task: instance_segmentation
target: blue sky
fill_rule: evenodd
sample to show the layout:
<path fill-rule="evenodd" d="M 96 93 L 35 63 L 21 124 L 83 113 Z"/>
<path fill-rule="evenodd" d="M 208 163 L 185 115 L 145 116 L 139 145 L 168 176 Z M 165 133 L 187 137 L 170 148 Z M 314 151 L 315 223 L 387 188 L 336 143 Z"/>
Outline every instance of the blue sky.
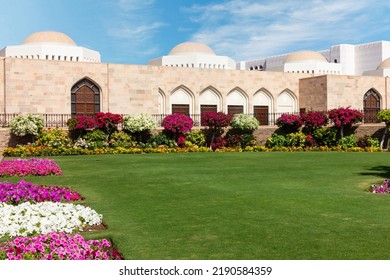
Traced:
<path fill-rule="evenodd" d="M 390 1 L 336 0 L 320 1 L 295 0 L 273 1 L 235 0 L 196 1 L 188 0 L 15 0 L 0 0 L 1 7 L 0 16 L 0 47 L 22 43 L 26 37 L 37 31 L 52 30 L 66 33 L 79 45 L 100 51 L 103 62 L 141 64 L 146 64 L 150 59 L 167 54 L 175 45 L 187 41 L 198 41 L 209 45 L 217 54 L 229 56 L 236 60 L 248 60 L 300 50 L 324 50 L 335 44 L 346 43 L 355 44 L 383 40 L 390 40 Z"/>

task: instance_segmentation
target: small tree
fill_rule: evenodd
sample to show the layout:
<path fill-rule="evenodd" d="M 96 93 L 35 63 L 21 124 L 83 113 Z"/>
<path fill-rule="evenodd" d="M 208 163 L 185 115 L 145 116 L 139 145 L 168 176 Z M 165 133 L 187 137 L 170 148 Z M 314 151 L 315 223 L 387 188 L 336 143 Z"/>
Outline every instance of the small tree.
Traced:
<path fill-rule="evenodd" d="M 339 130 L 340 132 L 340 138 L 344 138 L 344 128 L 346 127 L 350 127 L 354 124 L 362 121 L 363 119 L 364 114 L 359 111 L 355 109 L 351 109 L 350 107 L 345 107 L 347 108 L 339 107 L 341 108 L 333 109 L 328 112 L 329 118 Z"/>
<path fill-rule="evenodd" d="M 175 113 L 165 117 L 162 122 L 162 126 L 163 126 L 165 131 L 173 135 L 174 139 L 177 141 L 180 135 L 181 137 L 185 132 L 189 132 L 192 129 L 193 125 L 193 120 L 188 116 L 176 113 Z"/>
<path fill-rule="evenodd" d="M 149 135 L 150 131 L 156 129 L 157 127 L 157 123 L 155 119 L 150 115 L 146 114 L 141 114 L 139 115 L 132 115 L 125 117 L 124 122 L 124 130 L 128 131 L 136 137 L 140 141 L 138 142 L 142 142 L 142 140 L 143 136 L 148 135 Z"/>
<path fill-rule="evenodd" d="M 217 136 L 221 136 L 223 133 L 223 128 L 229 126 L 230 123 L 232 119 L 232 115 L 223 113 L 224 112 L 206 112 L 201 115 L 201 122 L 202 126 L 207 126 L 209 131 L 211 135 L 210 145 L 210 149 L 212 149 L 213 143 Z"/>
<path fill-rule="evenodd" d="M 383 122 L 385 122 L 386 127 L 380 143 L 380 148 L 383 149 L 383 145 L 385 140 L 385 138 L 387 134 L 390 130 L 390 110 L 388 109 L 384 110 L 380 110 L 382 111 L 378 112 L 377 117 L 378 121 Z"/>
<path fill-rule="evenodd" d="M 74 140 L 83 135 L 87 133 L 88 130 L 91 130 L 95 128 L 95 118 L 90 116 L 84 116 L 80 115 L 82 116 L 76 116 L 69 119 L 66 123 L 67 126 L 70 133 L 71 138 Z"/>
<path fill-rule="evenodd" d="M 96 126 L 104 132 L 107 136 L 107 140 L 109 139 L 111 134 L 115 131 L 117 131 L 118 124 L 122 123 L 123 121 L 123 117 L 119 114 L 113 114 L 109 112 L 106 113 L 100 112 L 95 115 Z"/>
<path fill-rule="evenodd" d="M 289 133 L 293 133 L 298 131 L 299 129 L 303 124 L 303 122 L 300 116 L 299 115 L 283 113 L 276 121 L 276 125 L 281 128 L 282 131 L 288 134 Z"/>
<path fill-rule="evenodd" d="M 327 115 L 323 112 L 319 112 L 309 111 L 308 112 L 300 114 L 302 120 L 305 127 L 305 131 L 311 134 L 312 132 L 321 127 L 326 125 L 328 123 L 328 119 Z"/>

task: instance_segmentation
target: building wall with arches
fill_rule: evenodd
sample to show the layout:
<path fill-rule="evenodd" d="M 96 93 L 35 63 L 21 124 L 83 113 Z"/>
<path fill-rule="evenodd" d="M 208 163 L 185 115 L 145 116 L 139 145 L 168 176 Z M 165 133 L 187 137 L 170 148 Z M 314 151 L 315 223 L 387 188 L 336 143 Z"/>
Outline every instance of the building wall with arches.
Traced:
<path fill-rule="evenodd" d="M 386 77 L 327 75 L 304 74 L 262 71 L 186 68 L 180 68 L 146 65 L 137 65 L 37 60 L 14 58 L 0 58 L 0 113 L 31 113 L 72 114 L 72 88 L 85 78 L 99 89 L 99 111 L 126 114 L 148 113 L 153 114 L 172 114 L 172 105 L 188 105 L 189 114 L 199 114 L 204 110 L 214 110 L 228 112 L 229 108 L 251 114 L 258 114 L 288 112 L 297 112 L 303 108 L 307 110 L 326 110 L 343 106 L 350 106 L 357 109 L 364 109 L 364 95 L 373 88 L 380 98 L 380 109 L 390 108 L 390 100 L 389 95 L 390 83 Z"/>

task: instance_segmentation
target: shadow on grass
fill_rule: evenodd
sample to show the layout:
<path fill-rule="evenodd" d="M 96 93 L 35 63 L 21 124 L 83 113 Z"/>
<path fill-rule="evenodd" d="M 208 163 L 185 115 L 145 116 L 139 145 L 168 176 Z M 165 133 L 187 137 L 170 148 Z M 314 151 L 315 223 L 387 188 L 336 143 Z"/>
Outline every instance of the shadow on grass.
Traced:
<path fill-rule="evenodd" d="M 390 166 L 377 166 L 370 169 L 368 170 L 372 172 L 362 172 L 359 174 L 366 176 L 371 176 L 373 175 L 387 179 L 390 179 Z"/>

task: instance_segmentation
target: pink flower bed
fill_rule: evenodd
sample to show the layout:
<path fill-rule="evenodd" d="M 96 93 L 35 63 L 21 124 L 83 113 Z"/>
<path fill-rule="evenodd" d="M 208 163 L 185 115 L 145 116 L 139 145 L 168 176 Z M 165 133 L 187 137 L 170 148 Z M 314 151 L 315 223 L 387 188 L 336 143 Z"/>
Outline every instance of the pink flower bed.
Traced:
<path fill-rule="evenodd" d="M 22 180 L 15 184 L 7 182 L 0 182 L 0 202 L 5 202 L 5 203 L 14 205 L 28 201 L 33 202 L 37 202 L 50 201 L 54 202 L 67 201 L 72 201 L 83 200 L 79 193 L 66 188 L 62 188 L 57 186 L 53 186 L 35 185 L 33 183 Z"/>
<path fill-rule="evenodd" d="M 117 260 L 121 259 L 119 252 L 113 248 L 111 243 L 107 239 L 97 240 L 90 240 L 86 241 L 80 234 L 69 235 L 61 232 L 59 233 L 53 232 L 46 235 L 41 235 L 34 237 L 17 237 L 13 240 L 10 240 L 0 244 L 0 260 Z"/>
<path fill-rule="evenodd" d="M 33 158 L 28 159 L 24 159 L 6 160 L 0 162 L 0 176 L 25 176 L 30 175 L 41 176 L 56 175 L 60 175 L 63 173 L 59 167 L 54 161 L 54 160 L 42 158 L 43 159 Z"/>
<path fill-rule="evenodd" d="M 374 184 L 370 186 L 369 191 L 373 193 L 388 194 L 390 194 L 390 179 L 386 179 L 382 184 L 383 185 L 377 186 L 379 185 Z"/>

